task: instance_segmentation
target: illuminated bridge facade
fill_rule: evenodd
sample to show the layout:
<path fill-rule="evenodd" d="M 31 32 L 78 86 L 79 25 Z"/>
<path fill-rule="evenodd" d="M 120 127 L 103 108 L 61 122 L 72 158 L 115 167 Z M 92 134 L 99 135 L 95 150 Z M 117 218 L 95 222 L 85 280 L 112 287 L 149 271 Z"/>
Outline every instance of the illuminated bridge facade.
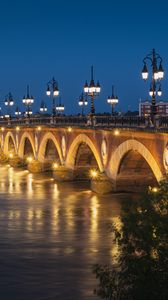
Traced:
<path fill-rule="evenodd" d="M 7 124 L 1 124 L 0 131 L 0 136 L 1 156 L 4 155 L 10 163 L 14 160 L 27 162 L 27 166 L 30 171 L 41 171 L 52 170 L 55 177 L 58 181 L 88 179 L 90 175 L 90 170 L 97 170 L 97 176 L 94 180 L 98 186 L 100 182 L 100 188 L 105 190 L 104 185 L 108 183 L 108 189 L 119 190 L 133 190 L 131 189 L 141 190 L 142 186 L 148 185 L 155 186 L 159 180 L 165 176 L 168 166 L 168 135 L 165 131 L 166 126 L 156 130 L 147 127 L 145 121 L 144 124 L 135 124 L 131 126 L 131 120 L 116 122 L 109 126 L 109 120 L 105 121 L 97 122 L 95 126 L 89 126 L 85 119 L 80 118 L 81 122 L 64 122 L 58 122 L 53 125 L 53 120 L 35 119 L 29 120 L 29 122 L 16 120 Z"/>

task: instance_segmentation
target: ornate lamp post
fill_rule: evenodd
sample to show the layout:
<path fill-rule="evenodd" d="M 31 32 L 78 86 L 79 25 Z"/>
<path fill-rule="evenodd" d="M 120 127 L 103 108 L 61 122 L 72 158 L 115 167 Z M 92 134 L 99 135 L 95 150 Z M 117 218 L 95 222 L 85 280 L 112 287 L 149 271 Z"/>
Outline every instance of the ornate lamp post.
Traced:
<path fill-rule="evenodd" d="M 84 114 L 84 106 L 87 106 L 88 104 L 88 102 L 86 98 L 84 98 L 84 94 L 82 93 L 79 98 L 78 103 L 81 108 L 82 106 L 82 112 L 81 113 L 83 117 Z"/>
<path fill-rule="evenodd" d="M 30 117 L 31 114 L 32 116 L 32 111 L 31 106 L 34 102 L 34 100 L 33 96 L 30 96 L 29 93 L 29 86 L 27 86 L 27 94 L 26 98 L 25 95 L 22 100 L 23 103 L 26 107 L 26 111 L 25 113 L 28 118 Z"/>
<path fill-rule="evenodd" d="M 10 93 L 6 96 L 5 101 L 5 106 L 9 107 L 8 108 L 8 114 L 5 115 L 5 117 L 10 119 L 11 117 L 11 108 L 14 104 L 14 101 L 11 93 Z"/>
<path fill-rule="evenodd" d="M 89 86 L 86 80 L 86 82 L 84 86 L 84 93 L 91 98 L 91 107 L 90 114 L 92 117 L 95 113 L 95 109 L 94 102 L 95 97 L 99 95 L 101 90 L 101 88 L 98 80 L 96 85 L 93 78 L 93 65 L 91 68 L 91 78 Z"/>
<path fill-rule="evenodd" d="M 43 102 L 45 101 L 41 101 L 40 112 L 44 113 L 42 112 L 47 112 L 47 107 L 45 103 Z"/>
<path fill-rule="evenodd" d="M 142 77 L 145 82 L 148 78 L 148 72 L 147 65 L 147 61 L 149 61 L 152 68 L 152 80 L 150 86 L 149 95 L 150 95 L 152 99 L 151 104 L 151 119 L 153 123 L 154 121 L 155 115 L 157 114 L 156 107 L 156 94 L 159 96 L 163 95 L 162 94 L 160 81 L 163 79 L 164 75 L 164 71 L 162 65 L 162 60 L 161 56 L 157 53 L 156 54 L 155 49 L 153 49 L 152 52 L 147 55 L 143 60 L 144 65 L 142 71 Z M 157 88 L 158 85 L 158 90 Z"/>
<path fill-rule="evenodd" d="M 52 97 L 52 116 L 54 117 L 56 113 L 55 100 L 55 99 L 59 94 L 58 84 L 54 77 L 53 76 L 52 80 L 51 80 L 47 83 L 47 87 L 46 94 L 47 96 Z"/>
<path fill-rule="evenodd" d="M 115 105 L 118 104 L 119 101 L 117 96 L 114 95 L 114 86 L 112 86 L 112 95 L 108 97 L 107 102 L 107 103 L 111 105 L 112 109 L 111 107 L 111 116 L 115 114 L 114 113 Z"/>

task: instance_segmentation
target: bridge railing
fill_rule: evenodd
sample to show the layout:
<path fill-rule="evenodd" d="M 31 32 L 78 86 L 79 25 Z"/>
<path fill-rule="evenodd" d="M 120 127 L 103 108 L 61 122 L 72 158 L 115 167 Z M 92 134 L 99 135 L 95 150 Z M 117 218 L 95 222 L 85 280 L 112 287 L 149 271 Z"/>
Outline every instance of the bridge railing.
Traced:
<path fill-rule="evenodd" d="M 55 126 L 60 125 L 60 126 L 65 125 L 65 126 L 72 125 L 76 126 L 83 125 L 87 125 L 87 117 L 85 116 L 56 116 L 52 117 L 48 116 L 49 117 L 43 116 L 45 117 L 39 117 L 21 118 L 12 118 L 9 120 L 0 120 L 0 126 L 4 126 L 21 125 L 29 125 L 27 126 L 36 125 L 51 125 Z"/>
<path fill-rule="evenodd" d="M 158 121 L 159 121 L 159 122 L 158 126 L 164 128 L 168 128 L 168 117 L 164 116 L 165 117 L 160 117 Z"/>
<path fill-rule="evenodd" d="M 47 125 L 55 127 L 60 126 L 71 126 L 90 127 L 117 128 L 115 127 L 130 129 L 128 128 L 132 128 L 142 130 L 155 131 L 159 131 L 168 132 L 168 117 L 157 117 L 155 127 L 151 125 L 151 121 L 149 117 L 129 116 L 112 116 L 96 115 L 91 118 L 90 116 L 56 116 L 52 117 L 50 116 L 46 116 L 36 117 L 36 116 L 28 118 L 12 118 L 9 120 L 0 119 L 0 126 L 8 126 L 10 127 L 19 125 L 22 126 L 30 126 Z"/>
<path fill-rule="evenodd" d="M 148 125 L 148 119 L 147 119 L 143 117 L 132 117 L 124 116 L 120 117 L 116 116 L 96 116 L 96 124 L 101 126 L 116 127 L 140 127 L 138 126 L 144 127 Z"/>

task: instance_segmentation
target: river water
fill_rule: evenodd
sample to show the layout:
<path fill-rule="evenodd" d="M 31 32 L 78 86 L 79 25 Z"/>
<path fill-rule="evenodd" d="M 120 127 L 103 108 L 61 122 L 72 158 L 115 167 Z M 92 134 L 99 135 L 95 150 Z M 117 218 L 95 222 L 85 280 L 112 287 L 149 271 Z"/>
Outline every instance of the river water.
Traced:
<path fill-rule="evenodd" d="M 6 165 L 0 167 L 0 299 L 25 300 L 29 299 L 36 300 L 95 300 L 99 298 L 93 294 L 93 290 L 96 286 L 97 281 L 92 273 L 92 266 L 96 263 L 109 263 L 112 261 L 115 249 L 111 241 L 111 233 L 109 229 L 109 225 L 113 219 L 119 217 L 121 200 L 126 196 L 118 194 L 100 196 L 90 191 L 86 183 L 63 183 L 57 184 L 49 175 L 32 175 L 28 171 L 16 170 Z"/>

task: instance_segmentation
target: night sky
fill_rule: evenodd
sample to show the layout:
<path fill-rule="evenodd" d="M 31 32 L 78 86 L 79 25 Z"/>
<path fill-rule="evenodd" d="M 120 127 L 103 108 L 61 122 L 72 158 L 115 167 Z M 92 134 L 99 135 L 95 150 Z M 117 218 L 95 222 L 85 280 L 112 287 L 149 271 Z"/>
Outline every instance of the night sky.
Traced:
<path fill-rule="evenodd" d="M 142 62 L 144 56 L 154 48 L 163 58 L 163 65 L 165 72 L 165 78 L 163 82 L 163 100 L 168 100 L 168 2 L 163 0 L 157 1 L 146 0 L 134 1 L 129 0 L 125 1 L 115 0 L 94 1 L 36 0 L 0 0 L 0 99 L 2 108 L 5 96 L 8 92 L 12 93 L 18 105 L 26 91 L 26 84 L 30 85 L 31 92 L 35 98 L 34 112 L 39 107 L 41 100 L 46 101 L 49 108 L 51 108 L 51 102 L 45 95 L 46 84 L 54 75 L 59 84 L 61 98 L 66 108 L 66 113 L 79 113 L 77 99 L 82 91 L 85 80 L 90 80 L 90 66 L 94 65 L 94 75 L 95 81 L 99 80 L 102 87 L 101 96 L 95 100 L 96 112 L 111 111 L 106 102 L 107 95 L 111 94 L 111 87 L 113 83 L 120 102 L 116 108 L 118 111 L 137 110 L 140 97 L 143 101 L 148 98 L 149 83 L 144 83 L 141 78 Z"/>

